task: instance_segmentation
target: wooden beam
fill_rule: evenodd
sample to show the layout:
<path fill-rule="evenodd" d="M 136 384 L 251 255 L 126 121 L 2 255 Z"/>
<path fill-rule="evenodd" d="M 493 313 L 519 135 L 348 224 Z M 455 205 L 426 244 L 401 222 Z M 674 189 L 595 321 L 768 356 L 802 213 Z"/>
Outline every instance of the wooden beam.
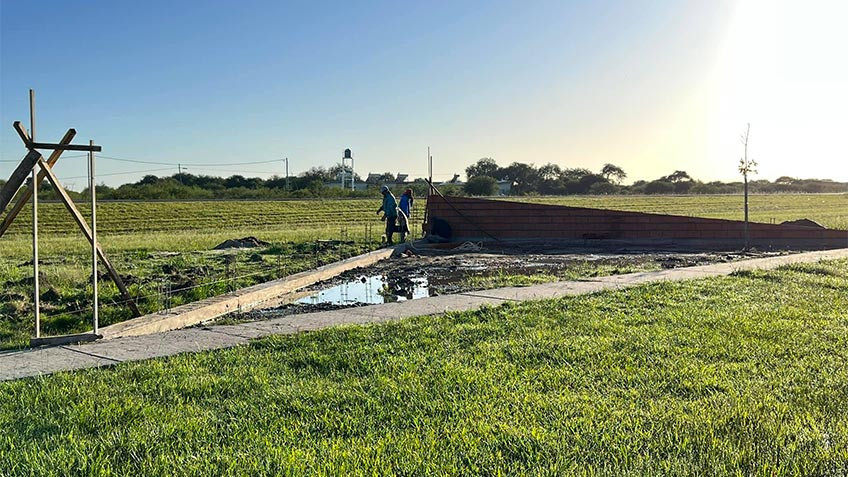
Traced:
<path fill-rule="evenodd" d="M 30 144 L 30 148 L 35 149 L 67 150 L 75 151 L 96 152 L 102 151 L 102 147 L 97 145 L 80 145 L 68 144 L 64 145 L 60 144 L 35 142 Z"/>
<path fill-rule="evenodd" d="M 34 150 L 30 150 L 10 176 L 9 180 L 5 183 L 0 191 L 0 214 L 2 214 L 30 173 L 41 157 L 41 154 Z"/>
<path fill-rule="evenodd" d="M 16 121 L 13 123 L 13 127 L 20 137 L 28 149 L 32 149 L 31 146 L 32 142 L 28 133 L 25 127 L 20 121 Z"/>
<path fill-rule="evenodd" d="M 35 338 L 30 338 L 30 347 L 47 346 L 57 346 L 87 342 L 91 342 L 101 338 L 101 335 L 92 333 L 82 333 L 78 334 L 64 335 L 59 336 Z"/>
<path fill-rule="evenodd" d="M 82 215 L 76 207 L 68 194 L 57 178 L 48 164 L 39 156 L 38 162 L 41 168 L 45 173 L 47 178 L 51 182 L 60 198 L 90 243 L 95 245 L 98 256 L 134 314 L 134 316 L 140 316 L 141 314 L 119 275 L 106 256 L 99 244 L 94 244 L 91 230 Z"/>
<path fill-rule="evenodd" d="M 68 150 L 90 152 L 88 151 L 98 152 L 102 151 L 102 147 L 95 145 L 80 145 L 57 143 L 50 143 L 32 142 L 32 141 L 26 129 L 20 121 L 15 121 L 12 125 L 28 149 L 40 149 L 63 150 Z"/>
<path fill-rule="evenodd" d="M 0 224 L 0 237 L 2 237 L 9 228 L 17 216 L 32 196 L 33 190 L 30 184 L 22 193 L 19 199 L 14 206 L 4 218 L 2 224 Z M 47 160 L 47 164 L 51 167 L 53 167 L 63 152 L 62 150 L 55 150 Z M 69 144 L 77 132 L 72 128 L 68 130 L 60 142 L 60 144 Z M 37 182 L 40 185 L 46 175 L 43 170 L 38 173 Z"/>

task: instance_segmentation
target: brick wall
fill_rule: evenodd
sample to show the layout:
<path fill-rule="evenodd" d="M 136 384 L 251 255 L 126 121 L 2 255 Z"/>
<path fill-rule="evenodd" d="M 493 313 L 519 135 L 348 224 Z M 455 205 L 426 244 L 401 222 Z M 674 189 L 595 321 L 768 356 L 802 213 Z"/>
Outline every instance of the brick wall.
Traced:
<path fill-rule="evenodd" d="M 442 218 L 450 224 L 455 239 L 491 239 L 490 235 L 500 239 L 604 239 L 627 240 L 660 239 L 699 239 L 744 240 L 744 221 L 739 221 L 585 208 L 456 197 L 448 197 L 449 204 L 439 196 L 431 196 L 427 204 L 429 216 Z M 835 230 L 801 226 L 749 223 L 750 239 L 807 240 L 824 239 L 829 242 L 844 240 L 844 246 L 848 247 L 848 231 Z"/>

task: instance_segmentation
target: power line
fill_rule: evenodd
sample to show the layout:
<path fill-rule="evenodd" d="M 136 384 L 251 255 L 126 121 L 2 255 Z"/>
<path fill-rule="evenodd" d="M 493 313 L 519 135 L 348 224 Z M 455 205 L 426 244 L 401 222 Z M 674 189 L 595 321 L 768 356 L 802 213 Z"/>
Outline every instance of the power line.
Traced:
<path fill-rule="evenodd" d="M 102 155 L 97 155 L 98 158 L 122 162 L 136 163 L 158 165 L 186 166 L 187 167 L 227 167 L 244 165 L 263 164 L 282 162 L 283 161 L 279 159 L 260 161 L 237 162 L 224 164 L 187 163 L 185 162 L 172 162 L 150 161 L 133 159 Z"/>
<path fill-rule="evenodd" d="M 139 174 L 153 172 L 159 172 L 169 170 L 173 170 L 172 166 L 167 168 L 162 168 L 143 170 L 135 171 L 119 172 L 115 173 L 97 174 L 97 177 L 110 176 L 128 175 L 133 174 Z M 84 178 L 88 178 L 87 174 L 86 176 L 60 177 L 60 180 L 80 179 Z"/>
<path fill-rule="evenodd" d="M 65 155 L 61 156 L 61 159 L 65 159 L 78 158 L 87 157 L 87 154 L 83 154 L 79 155 Z M 0 159 L 0 162 L 7 163 L 18 163 L 21 161 L 19 160 L 12 160 Z"/>

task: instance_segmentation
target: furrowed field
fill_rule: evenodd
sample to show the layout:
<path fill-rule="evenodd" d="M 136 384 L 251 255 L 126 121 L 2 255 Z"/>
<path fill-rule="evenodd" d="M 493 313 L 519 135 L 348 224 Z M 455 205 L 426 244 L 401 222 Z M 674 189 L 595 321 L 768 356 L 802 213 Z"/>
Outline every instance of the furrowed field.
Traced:
<path fill-rule="evenodd" d="M 98 208 L 98 229 L 100 241 L 129 286 L 144 312 L 151 312 L 289 274 L 378 247 L 383 227 L 375 213 L 380 201 L 374 200 L 207 201 L 165 202 L 101 202 Z M 40 253 L 45 331 L 49 334 L 84 331 L 90 322 L 89 247 L 61 203 L 42 203 L 40 207 Z M 24 345 L 32 331 L 30 210 L 26 208 L 0 242 L 0 348 Z M 566 205 L 734 219 L 742 218 L 740 196 L 575 196 L 508 199 Z M 832 228 L 848 228 L 848 194 L 760 195 L 751 197 L 751 220 L 765 223 L 808 217 Z M 121 299 L 111 281 L 103 279 L 100 292 L 104 303 L 102 323 L 107 324 L 129 318 L 127 309 L 116 302 Z M 273 245 L 259 250 L 210 251 L 223 240 L 253 235 Z M 422 221 L 425 200 L 417 200 L 413 220 L 416 225 Z M 78 204 L 85 216 L 89 213 L 86 204 Z M 420 233 L 420 226 L 414 225 L 413 234 Z"/>
<path fill-rule="evenodd" d="M 764 475 L 845 475 L 848 460 L 848 261 L 840 260 L 685 282 L 668 282 L 556 300 L 518 303 L 378 325 L 338 327 L 309 333 L 271 337 L 228 350 L 190 354 L 0 384 L 0 476 L 143 475 L 150 476 L 361 475 Z"/>

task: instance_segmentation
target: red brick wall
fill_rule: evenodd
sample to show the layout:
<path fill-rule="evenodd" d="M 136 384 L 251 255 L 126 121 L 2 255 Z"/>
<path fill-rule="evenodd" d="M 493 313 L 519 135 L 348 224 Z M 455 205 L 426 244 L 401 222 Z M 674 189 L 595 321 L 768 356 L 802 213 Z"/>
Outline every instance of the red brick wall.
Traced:
<path fill-rule="evenodd" d="M 450 224 L 455 239 L 472 238 L 484 239 L 491 235 L 500 239 L 735 239 L 744 239 L 744 222 L 739 221 L 597 209 L 455 197 L 447 197 L 452 207 L 439 196 L 431 196 L 427 204 L 429 216 L 442 218 Z M 845 239 L 848 247 L 848 231 L 815 228 L 799 226 L 749 223 L 750 239 Z"/>

